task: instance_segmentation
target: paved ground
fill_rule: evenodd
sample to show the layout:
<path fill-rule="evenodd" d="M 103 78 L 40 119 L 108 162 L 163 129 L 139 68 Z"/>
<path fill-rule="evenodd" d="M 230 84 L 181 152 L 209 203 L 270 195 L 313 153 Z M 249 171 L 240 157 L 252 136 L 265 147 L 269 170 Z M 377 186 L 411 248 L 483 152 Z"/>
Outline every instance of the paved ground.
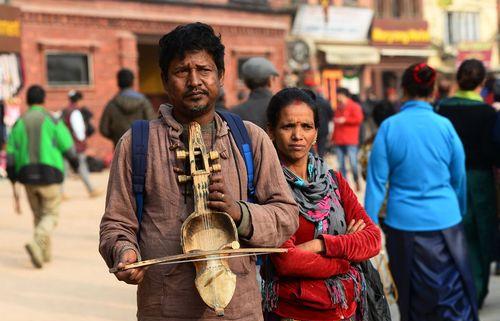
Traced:
<path fill-rule="evenodd" d="M 32 236 L 32 217 L 23 191 L 21 195 L 23 213 L 20 217 L 13 212 L 10 182 L 0 179 L 0 309 L 1 313 L 0 320 L 11 321 L 51 321 L 55 320 L 90 321 L 135 321 L 135 286 L 130 286 L 119 282 L 107 272 L 107 268 L 98 253 L 98 227 L 104 204 L 104 196 L 94 199 L 87 198 L 83 185 L 80 181 L 70 179 L 67 183 L 66 192 L 71 198 L 62 204 L 59 226 L 54 235 L 54 260 L 40 271 L 33 268 L 24 249 L 24 245 Z M 500 277 L 493 277 L 491 285 L 491 293 L 481 314 L 481 321 L 500 321 Z M 107 173 L 93 174 L 92 179 L 99 187 L 105 188 L 107 180 Z"/>

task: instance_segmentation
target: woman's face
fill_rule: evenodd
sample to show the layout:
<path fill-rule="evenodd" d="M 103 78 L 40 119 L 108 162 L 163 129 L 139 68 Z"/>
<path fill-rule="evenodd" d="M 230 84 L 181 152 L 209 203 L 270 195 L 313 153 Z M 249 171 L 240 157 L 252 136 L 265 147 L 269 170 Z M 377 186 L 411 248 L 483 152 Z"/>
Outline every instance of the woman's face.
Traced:
<path fill-rule="evenodd" d="M 297 101 L 286 107 L 281 110 L 278 116 L 278 121 L 275 128 L 270 128 L 270 135 L 274 142 L 280 157 L 286 164 L 293 164 L 305 159 L 307 159 L 309 152 L 317 137 L 317 129 L 314 123 L 314 115 L 313 111 L 308 105 L 301 101 Z"/>

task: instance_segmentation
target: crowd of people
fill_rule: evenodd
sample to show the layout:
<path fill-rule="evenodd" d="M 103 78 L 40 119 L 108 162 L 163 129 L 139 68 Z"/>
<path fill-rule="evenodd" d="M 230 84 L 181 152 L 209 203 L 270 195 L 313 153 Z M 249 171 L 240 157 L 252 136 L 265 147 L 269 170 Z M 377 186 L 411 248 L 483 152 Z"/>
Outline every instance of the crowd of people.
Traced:
<path fill-rule="evenodd" d="M 457 91 L 436 94 L 437 72 L 426 63 L 412 64 L 403 73 L 400 88 L 392 88 L 385 99 L 378 100 L 371 89 L 366 90 L 366 99 L 361 103 L 345 88 L 337 88 L 335 109 L 317 87 L 282 89 L 273 95 L 272 89 L 279 72 L 269 60 L 259 57 L 249 58 L 242 66 L 242 77 L 250 92 L 248 99 L 230 110 L 246 121 L 240 130 L 250 137 L 250 158 L 241 149 L 222 114 L 227 111 L 222 84 L 224 77 L 224 46 L 209 24 L 194 23 L 180 26 L 163 36 L 159 43 L 159 67 L 168 102 L 160 106 L 156 116 L 146 96 L 133 90 L 134 73 L 124 68 L 117 75 L 119 91 L 106 106 L 99 124 L 100 133 L 115 144 L 104 214 L 101 221 L 99 250 L 109 268 L 119 268 L 134 262 L 181 253 L 181 225 L 194 210 L 194 196 L 178 183 L 177 177 L 184 169 L 175 162 L 176 151 L 188 149 L 189 123 L 199 122 L 205 146 L 220 153 L 221 172 L 211 175 L 206 198 L 207 210 L 227 213 L 233 220 L 243 247 L 284 247 L 288 252 L 271 255 L 257 267 L 253 256 L 230 259 L 229 266 L 237 277 L 235 295 L 225 310 L 225 317 L 232 320 L 312 321 L 335 320 L 390 320 L 383 292 L 377 299 L 377 281 L 368 261 L 379 253 L 385 236 L 391 271 L 399 293 L 398 304 L 401 320 L 478 320 L 478 313 L 488 293 L 488 282 L 498 236 L 494 169 L 500 167 L 500 115 L 484 98 L 495 101 L 494 86 L 482 91 L 487 72 L 480 60 L 464 60 L 456 74 Z M 34 239 L 25 246 L 34 266 L 40 268 L 51 259 L 50 236 L 56 224 L 64 177 L 64 160 L 80 175 L 91 197 L 101 194 L 90 182 L 85 155 L 86 140 L 91 134 L 88 112 L 80 104 L 83 94 L 72 90 L 59 122 L 44 109 L 45 91 L 35 84 L 26 91 L 29 109 L 14 126 L 7 142 L 7 170 L 10 180 L 24 184 L 35 219 Z M 191 263 L 120 270 L 115 274 L 118 280 L 137 285 L 137 318 L 143 321 L 182 319 L 214 320 L 218 317 L 201 299 L 193 284 L 196 273 Z M 133 156 L 131 125 L 137 119 L 149 120 L 149 130 L 142 216 L 137 216 L 138 206 L 134 197 L 136 177 L 131 164 Z M 362 179 L 366 180 L 364 208 L 355 193 L 362 191 Z M 322 157 L 334 152 L 338 169 Z M 243 176 L 251 161 L 254 176 Z M 259 288 L 257 272 L 263 281 Z"/>

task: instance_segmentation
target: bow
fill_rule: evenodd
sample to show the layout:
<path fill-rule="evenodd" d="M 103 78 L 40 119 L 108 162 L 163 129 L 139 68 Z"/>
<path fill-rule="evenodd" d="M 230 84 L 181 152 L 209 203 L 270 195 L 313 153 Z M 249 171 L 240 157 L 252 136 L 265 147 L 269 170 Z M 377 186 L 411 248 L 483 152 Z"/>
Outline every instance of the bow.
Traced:
<path fill-rule="evenodd" d="M 131 269 L 160 264 L 174 264 L 183 263 L 204 261 L 223 258 L 228 259 L 256 255 L 276 253 L 286 253 L 288 249 L 276 248 L 242 248 L 238 249 L 228 249 L 218 250 L 202 251 L 183 254 L 167 256 L 159 258 L 146 260 L 128 264 L 119 269 L 115 267 L 108 270 L 111 273 L 115 273 Z"/>

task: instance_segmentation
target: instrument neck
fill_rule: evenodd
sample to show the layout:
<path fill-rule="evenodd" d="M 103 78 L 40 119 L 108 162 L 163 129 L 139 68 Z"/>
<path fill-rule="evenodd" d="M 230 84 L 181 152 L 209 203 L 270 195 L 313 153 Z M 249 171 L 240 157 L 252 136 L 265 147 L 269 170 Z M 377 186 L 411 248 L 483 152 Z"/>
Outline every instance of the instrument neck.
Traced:
<path fill-rule="evenodd" d="M 209 180 L 209 173 L 203 174 L 194 175 L 193 178 L 194 205 L 194 210 L 199 213 L 209 213 L 208 204 L 208 198 L 209 190 L 208 192 Z"/>

